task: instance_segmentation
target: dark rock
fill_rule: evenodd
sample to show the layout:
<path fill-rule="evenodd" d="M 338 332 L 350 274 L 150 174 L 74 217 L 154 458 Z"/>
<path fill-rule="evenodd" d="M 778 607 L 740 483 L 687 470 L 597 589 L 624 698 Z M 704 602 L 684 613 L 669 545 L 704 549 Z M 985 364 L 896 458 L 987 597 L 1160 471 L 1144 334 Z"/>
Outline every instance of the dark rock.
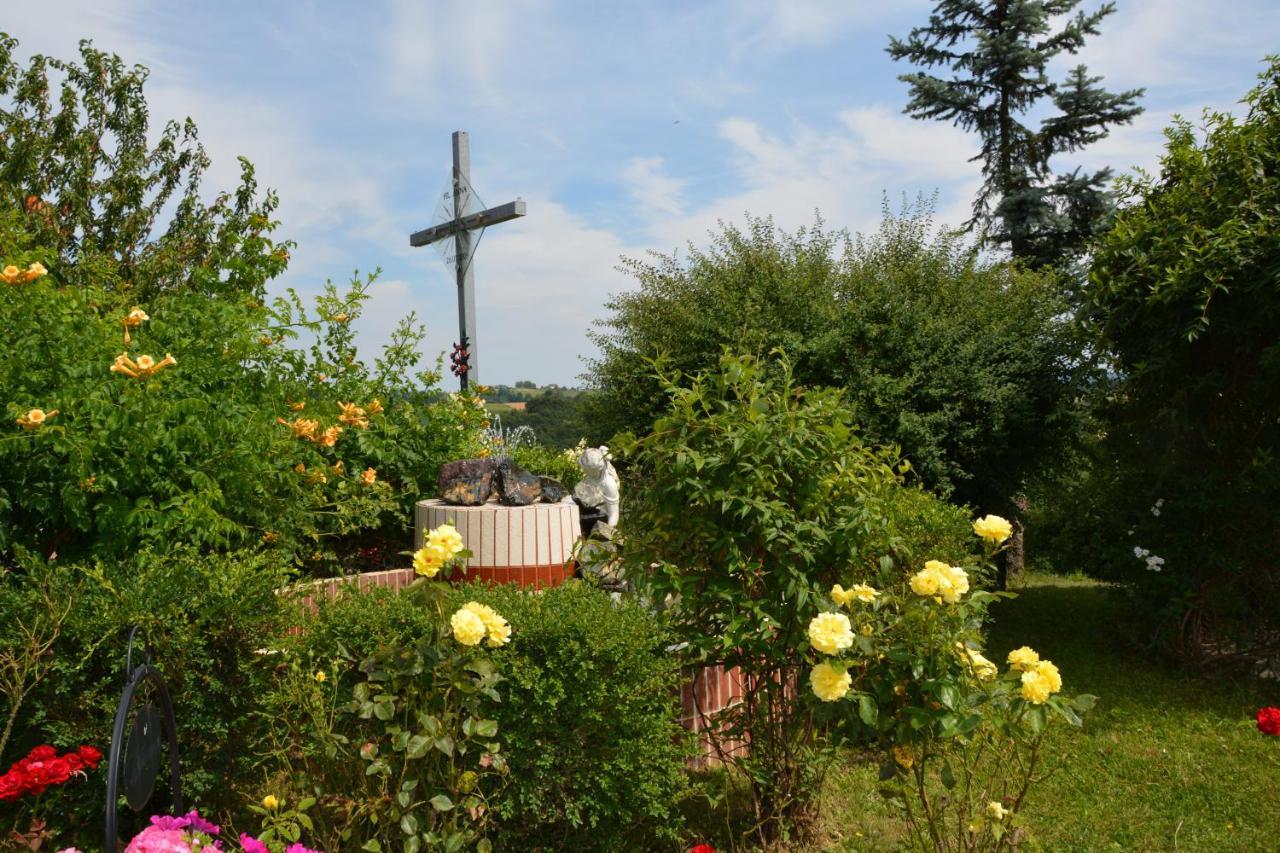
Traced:
<path fill-rule="evenodd" d="M 539 476 L 541 488 L 541 501 L 551 503 L 558 503 L 570 495 L 569 491 L 558 481 L 550 477 L 544 476 Z"/>
<path fill-rule="evenodd" d="M 494 460 L 485 458 L 451 461 L 442 467 L 438 479 L 438 490 L 441 500 L 450 505 L 473 506 L 484 504 L 493 491 L 496 466 Z"/>
<path fill-rule="evenodd" d="M 540 478 L 532 474 L 507 458 L 500 463 L 497 470 L 497 495 L 500 502 L 508 506 L 525 506 L 537 502 L 542 496 Z"/>

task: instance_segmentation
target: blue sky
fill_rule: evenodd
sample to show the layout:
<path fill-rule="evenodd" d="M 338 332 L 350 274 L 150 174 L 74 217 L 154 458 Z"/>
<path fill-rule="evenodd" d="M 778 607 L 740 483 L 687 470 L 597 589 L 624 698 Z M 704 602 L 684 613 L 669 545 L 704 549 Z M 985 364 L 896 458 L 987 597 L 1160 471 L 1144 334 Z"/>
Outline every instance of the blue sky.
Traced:
<path fill-rule="evenodd" d="M 873 230 L 884 193 L 894 200 L 937 191 L 940 220 L 961 222 L 978 181 L 973 139 L 942 123 L 913 121 L 900 113 L 907 95 L 883 46 L 925 20 L 932 3 L 912 0 L 710 0 L 706 2 L 555 2 L 551 0 L 160 3 L 143 0 L 9 0 L 1 26 L 20 40 L 22 52 L 70 56 L 81 37 L 153 69 L 148 88 L 154 120 L 192 115 L 215 162 L 207 189 L 234 186 L 237 154 L 254 161 L 261 183 L 280 191 L 283 235 L 299 242 L 290 271 L 274 285 L 314 293 L 327 277 L 342 281 L 354 270 L 384 269 L 360 331 L 363 346 L 377 348 L 403 313 L 414 309 L 429 327 L 425 352 L 433 358 L 458 337 L 452 276 L 432 249 L 409 249 L 406 235 L 427 225 L 449 172 L 450 132 L 461 129 L 471 133 L 473 184 L 488 206 L 523 197 L 529 215 L 486 232 L 475 260 L 482 381 L 576 384 L 591 348 L 585 334 L 609 295 L 634 285 L 615 268 L 619 258 L 703 243 L 718 220 L 741 222 L 744 212 L 771 216 L 788 230 L 811 222 L 816 209 L 834 227 Z M 1071 164 L 1155 167 L 1161 148 L 1161 131 L 1175 112 L 1197 118 L 1204 106 L 1227 110 L 1254 84 L 1264 54 L 1280 50 L 1280 3 L 1267 0 L 1118 0 L 1119 9 L 1076 61 L 1084 61 L 1114 89 L 1147 87 L 1146 113 Z"/>

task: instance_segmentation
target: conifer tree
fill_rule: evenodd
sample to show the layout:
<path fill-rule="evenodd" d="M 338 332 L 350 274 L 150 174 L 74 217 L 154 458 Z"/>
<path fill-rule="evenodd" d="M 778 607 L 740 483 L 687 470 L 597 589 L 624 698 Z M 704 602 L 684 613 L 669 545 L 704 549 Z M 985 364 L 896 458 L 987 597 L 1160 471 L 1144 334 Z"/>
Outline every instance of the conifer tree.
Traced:
<path fill-rule="evenodd" d="M 1033 266 L 1070 264 L 1091 238 L 1105 227 L 1113 207 L 1109 168 L 1090 174 L 1078 169 L 1055 176 L 1050 169 L 1050 158 L 1079 150 L 1107 136 L 1112 126 L 1129 123 L 1142 109 L 1135 104 L 1144 91 L 1137 89 L 1115 94 L 1100 87 L 1101 77 L 1090 76 L 1084 64 L 1075 67 L 1064 82 L 1051 82 L 1046 69 L 1051 60 L 1062 53 L 1075 54 L 1115 7 L 1107 2 L 1091 14 L 1074 10 L 1081 0 L 938 0 L 926 26 L 915 28 L 904 41 L 893 37 L 887 50 L 894 59 L 949 72 L 947 77 L 919 71 L 899 77 L 910 86 L 911 99 L 905 111 L 916 118 L 948 121 L 980 136 L 984 181 L 966 228 L 979 227 L 990 244 L 1007 247 L 1013 256 Z M 1047 107 L 1050 114 L 1034 126 L 1026 120 L 1029 112 Z"/>

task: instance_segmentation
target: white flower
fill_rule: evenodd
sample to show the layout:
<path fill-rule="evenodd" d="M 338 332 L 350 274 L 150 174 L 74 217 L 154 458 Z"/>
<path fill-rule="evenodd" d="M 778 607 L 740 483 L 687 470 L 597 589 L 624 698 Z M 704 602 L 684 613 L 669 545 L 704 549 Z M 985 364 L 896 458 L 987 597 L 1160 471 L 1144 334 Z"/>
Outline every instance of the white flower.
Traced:
<path fill-rule="evenodd" d="M 1147 557 L 1150 552 L 1146 549 L 1142 548 L 1136 545 L 1133 550 L 1134 556 L 1139 559 L 1143 559 Z"/>

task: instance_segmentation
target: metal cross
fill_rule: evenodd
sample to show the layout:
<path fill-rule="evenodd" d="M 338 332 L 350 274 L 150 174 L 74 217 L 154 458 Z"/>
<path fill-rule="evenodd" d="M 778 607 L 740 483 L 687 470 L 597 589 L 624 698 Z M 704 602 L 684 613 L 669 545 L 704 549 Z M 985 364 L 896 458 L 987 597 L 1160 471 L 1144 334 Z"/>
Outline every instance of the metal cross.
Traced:
<path fill-rule="evenodd" d="M 475 323 L 474 275 L 471 263 L 474 232 L 489 226 L 523 216 L 526 212 L 525 201 L 519 200 L 475 213 L 466 213 L 466 206 L 471 192 L 469 170 L 470 163 L 469 138 L 467 132 L 459 131 L 452 134 L 453 162 L 452 185 L 453 216 L 451 220 L 411 234 L 409 243 L 413 247 L 422 247 L 451 237 L 455 242 L 454 268 L 457 281 L 460 343 L 467 351 L 467 358 L 459 377 L 462 390 L 466 390 L 471 382 L 478 383 L 477 341 Z"/>

